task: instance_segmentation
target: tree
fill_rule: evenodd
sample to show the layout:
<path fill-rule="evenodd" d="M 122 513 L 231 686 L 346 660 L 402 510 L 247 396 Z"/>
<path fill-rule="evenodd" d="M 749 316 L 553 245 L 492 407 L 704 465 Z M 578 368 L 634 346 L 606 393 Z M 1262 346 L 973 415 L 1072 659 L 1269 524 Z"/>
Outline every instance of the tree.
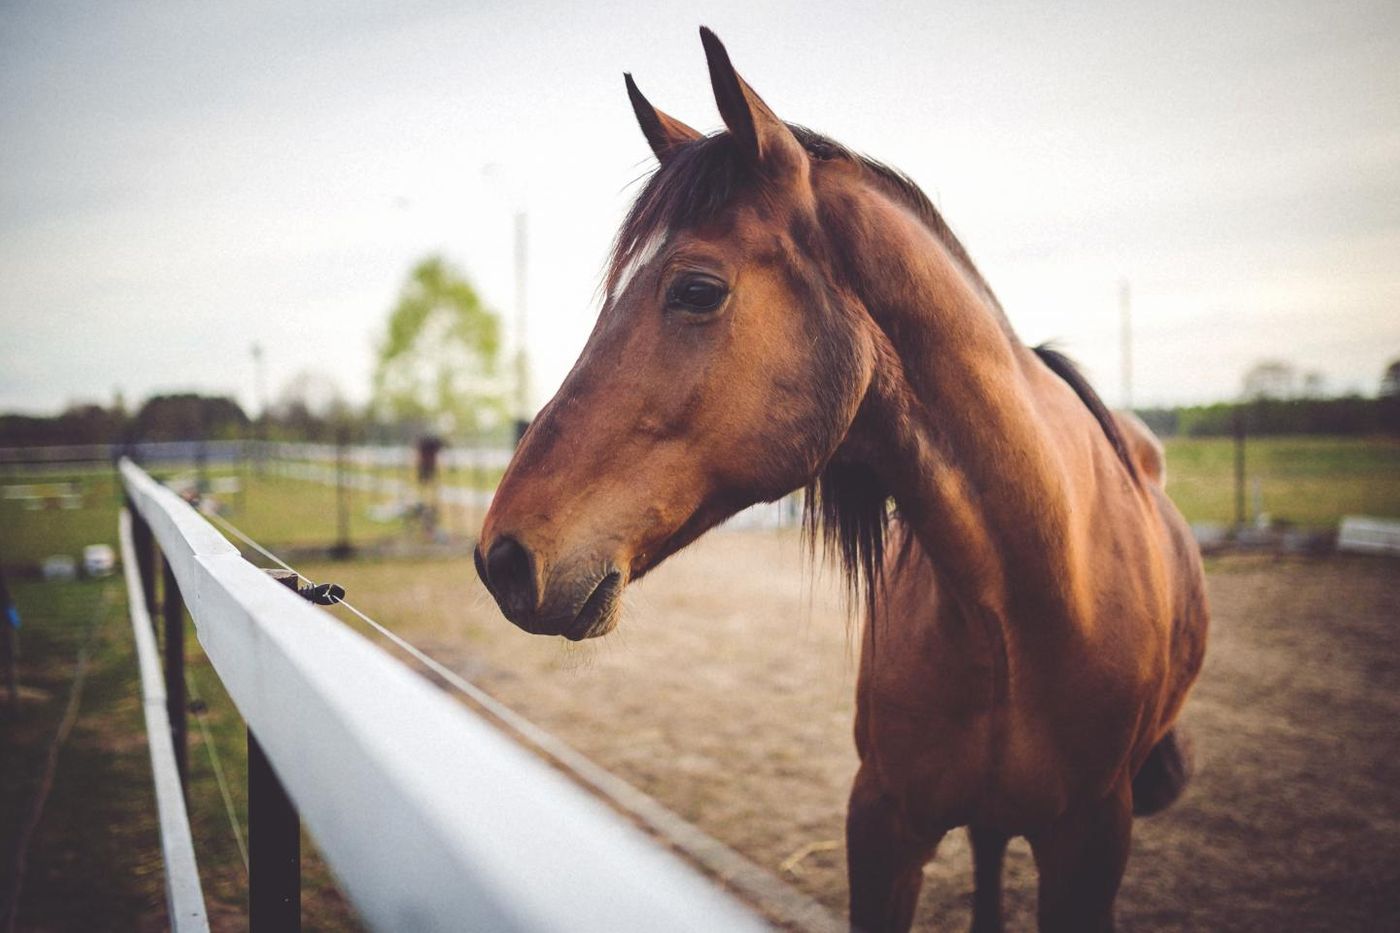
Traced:
<path fill-rule="evenodd" d="M 325 373 L 307 369 L 298 373 L 282 389 L 270 410 L 271 419 L 290 436 L 306 440 L 329 440 L 334 438 L 336 427 L 345 423 L 351 411 L 337 383 Z"/>
<path fill-rule="evenodd" d="M 135 416 L 133 426 L 133 440 L 160 441 L 235 438 L 245 435 L 250 420 L 232 398 L 218 396 L 203 396 L 193 392 L 154 396 L 146 401 Z"/>
<path fill-rule="evenodd" d="M 1380 410 L 1379 420 L 1382 430 L 1388 433 L 1400 435 L 1400 359 L 1395 359 L 1388 364 L 1381 380 L 1378 405 Z"/>
<path fill-rule="evenodd" d="M 1400 398 L 1400 358 L 1389 363 L 1382 377 L 1379 392 L 1381 398 Z"/>
<path fill-rule="evenodd" d="M 1246 372 L 1243 380 L 1242 395 L 1245 400 L 1270 399 L 1285 399 L 1295 397 L 1297 384 L 1297 373 L 1295 368 L 1287 362 L 1276 360 L 1265 360 L 1255 364 Z"/>
<path fill-rule="evenodd" d="M 413 268 L 388 319 L 387 330 L 377 349 L 372 405 L 378 419 L 413 421 L 418 429 L 449 433 L 486 431 L 504 422 L 507 414 L 507 388 L 500 373 L 501 329 L 497 315 L 483 304 L 464 274 L 439 256 L 428 256 Z"/>

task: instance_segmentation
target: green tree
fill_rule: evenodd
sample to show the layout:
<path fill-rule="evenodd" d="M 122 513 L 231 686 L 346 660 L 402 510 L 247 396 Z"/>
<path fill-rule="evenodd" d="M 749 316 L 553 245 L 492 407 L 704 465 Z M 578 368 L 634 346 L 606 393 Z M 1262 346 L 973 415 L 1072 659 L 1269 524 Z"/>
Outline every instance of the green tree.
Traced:
<path fill-rule="evenodd" d="M 243 436 L 249 423 L 247 416 L 232 398 L 220 396 L 205 396 L 194 392 L 153 396 L 144 403 L 134 417 L 133 427 L 133 439 L 145 441 L 163 441 L 209 439 L 233 439 Z"/>
<path fill-rule="evenodd" d="M 497 315 L 484 305 L 464 274 L 440 256 L 428 256 L 413 268 L 389 317 L 386 333 L 378 345 L 372 404 L 378 419 L 412 422 L 418 428 L 448 433 L 488 431 L 503 422 L 507 413 L 507 387 L 500 372 L 501 328 Z"/>

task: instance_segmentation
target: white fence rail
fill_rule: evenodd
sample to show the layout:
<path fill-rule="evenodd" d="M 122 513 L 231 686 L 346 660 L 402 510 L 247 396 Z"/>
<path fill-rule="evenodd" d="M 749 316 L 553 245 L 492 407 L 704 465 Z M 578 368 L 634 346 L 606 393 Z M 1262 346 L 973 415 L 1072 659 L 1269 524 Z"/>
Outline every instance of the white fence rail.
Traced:
<path fill-rule="evenodd" d="M 1361 516 L 1345 516 L 1340 523 L 1336 549 L 1345 552 L 1390 555 L 1400 555 L 1400 520 Z"/>
<path fill-rule="evenodd" d="M 159 830 L 166 873 L 166 889 L 170 927 L 177 933 L 207 933 L 209 928 L 181 781 L 178 773 L 160 661 L 133 545 L 130 514 L 123 509 L 119 518 L 119 536 L 141 684 L 142 700 L 156 794 Z"/>
<path fill-rule="evenodd" d="M 253 567 L 188 505 L 128 461 L 120 469 L 131 504 L 146 519 L 178 582 L 204 650 L 260 744 L 345 893 L 370 927 L 383 930 L 747 930 L 764 928 L 760 920 L 616 815 L 385 653 Z"/>

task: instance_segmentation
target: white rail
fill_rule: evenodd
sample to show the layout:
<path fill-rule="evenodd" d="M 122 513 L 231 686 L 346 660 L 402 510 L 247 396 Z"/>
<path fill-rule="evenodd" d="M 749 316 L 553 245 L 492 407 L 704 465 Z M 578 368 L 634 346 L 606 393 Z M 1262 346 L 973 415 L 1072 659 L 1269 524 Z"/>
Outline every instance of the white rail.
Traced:
<path fill-rule="evenodd" d="M 119 517 L 119 536 L 142 690 L 142 699 L 157 802 L 158 819 L 166 876 L 166 889 L 170 927 L 177 933 L 208 933 L 209 927 L 182 787 L 176 764 L 162 671 L 153 629 L 140 579 L 132 538 L 131 516 L 123 509 Z"/>
<path fill-rule="evenodd" d="M 149 524 L 173 571 L 206 653 L 264 750 L 343 889 L 368 925 L 380 930 L 756 930 L 761 921 L 616 815 L 376 647 L 253 567 L 187 504 L 125 460 L 120 468 L 130 500 Z"/>
<path fill-rule="evenodd" d="M 1363 516 L 1344 516 L 1340 523 L 1336 549 L 1345 552 L 1376 554 L 1400 555 L 1400 520 Z"/>

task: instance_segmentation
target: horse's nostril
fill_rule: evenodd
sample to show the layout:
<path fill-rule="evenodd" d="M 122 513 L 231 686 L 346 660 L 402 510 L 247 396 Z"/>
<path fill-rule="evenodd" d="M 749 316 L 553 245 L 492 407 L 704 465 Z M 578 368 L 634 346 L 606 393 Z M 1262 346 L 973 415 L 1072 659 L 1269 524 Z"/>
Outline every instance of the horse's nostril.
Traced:
<path fill-rule="evenodd" d="M 506 609 L 507 604 L 517 612 L 527 612 L 533 610 L 537 602 L 535 587 L 534 563 L 532 554 L 512 536 L 500 537 L 491 547 L 486 557 L 484 573 L 479 562 L 477 570 Z"/>

